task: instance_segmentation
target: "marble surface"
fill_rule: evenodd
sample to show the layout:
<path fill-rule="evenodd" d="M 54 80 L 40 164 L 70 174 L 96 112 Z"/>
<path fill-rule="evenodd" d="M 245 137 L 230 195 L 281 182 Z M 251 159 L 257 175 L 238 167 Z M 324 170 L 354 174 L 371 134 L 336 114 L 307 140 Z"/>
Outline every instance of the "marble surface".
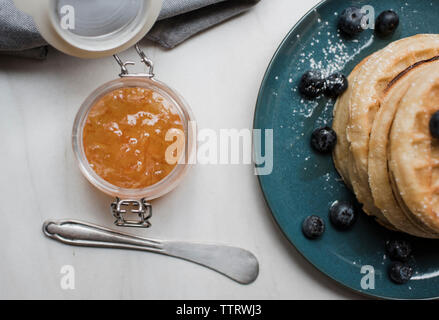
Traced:
<path fill-rule="evenodd" d="M 159 255 L 130 251 L 69 247 L 45 238 L 41 231 L 42 222 L 49 218 L 69 218 L 80 219 L 111 227 L 113 219 L 109 211 L 111 199 L 90 186 L 80 173 L 75 162 L 71 146 L 71 128 L 76 113 L 84 98 L 99 85 L 116 77 L 119 70 L 111 57 L 97 60 L 82 60 L 51 50 L 47 61 L 34 61 L 0 56 L 0 138 L 1 156 L 0 191 L 2 202 L 0 209 L 0 298 L 23 298 L 90 299 L 94 298 L 155 299 L 341 299 L 361 297 L 341 287 L 313 268 L 285 239 L 271 217 L 250 165 L 197 165 L 175 191 L 153 202 L 154 212 L 151 230 L 129 230 L 139 235 L 150 237 L 224 243 L 244 247 L 254 252 L 260 260 L 260 276 L 252 285 L 243 286 L 200 266 Z M 178 90 L 192 106 L 200 128 L 251 128 L 257 94 L 265 70 L 278 45 L 288 31 L 317 1 L 264 0 L 250 12 L 201 34 L 169 52 L 144 42 L 148 55 L 155 61 L 157 77 Z M 75 268 L 75 290 L 63 290 L 60 285 L 61 269 L 66 264 Z M 132 50 L 121 54 L 125 58 L 136 58 Z"/>

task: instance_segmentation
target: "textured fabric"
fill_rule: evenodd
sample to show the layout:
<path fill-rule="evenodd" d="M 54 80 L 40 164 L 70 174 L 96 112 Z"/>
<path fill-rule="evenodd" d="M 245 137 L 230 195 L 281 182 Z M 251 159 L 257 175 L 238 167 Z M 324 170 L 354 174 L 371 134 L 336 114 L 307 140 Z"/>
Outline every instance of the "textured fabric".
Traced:
<path fill-rule="evenodd" d="M 147 38 L 156 42 L 166 48 L 172 48 L 179 44 L 190 37 L 204 30 L 242 13 L 258 2 L 260 0 L 230 0 L 226 1 L 210 0 L 168 0 L 167 4 L 180 2 L 180 8 L 184 8 L 183 3 L 188 3 L 192 2 L 192 5 L 186 7 L 186 13 L 181 12 L 177 15 L 157 22 L 153 29 L 148 33 Z M 201 3 L 209 3 L 210 5 L 201 7 Z M 161 13 L 166 14 L 166 7 L 164 7 Z M 187 10 L 190 8 L 196 10 Z"/>
<path fill-rule="evenodd" d="M 193 35 L 212 26 L 222 22 L 247 10 L 260 0 L 164 0 L 164 4 L 158 20 L 160 19 L 146 37 L 166 48 L 172 48 Z M 32 18 L 17 10 L 14 5 L 12 0 L 0 0 L 0 53 L 7 54 L 13 54 L 25 57 L 40 59 L 44 59 L 47 54 L 47 44 L 38 32 Z"/>
<path fill-rule="evenodd" d="M 226 0 L 165 0 L 161 11 L 159 16 L 159 20 L 165 19 L 186 13 L 192 11 L 217 3 L 225 1 Z M 229 2 L 235 2 L 234 0 Z"/>
<path fill-rule="evenodd" d="M 39 47 L 45 45 L 45 42 L 39 34 L 35 26 L 33 21 L 30 17 L 19 11 L 15 7 L 12 0 L 0 0 L 0 50 L 12 51 L 29 49 Z M 39 49 L 43 52 L 44 52 L 44 49 Z M 32 53 L 36 53 L 35 49 Z M 39 52 L 36 56 L 40 56 Z"/>

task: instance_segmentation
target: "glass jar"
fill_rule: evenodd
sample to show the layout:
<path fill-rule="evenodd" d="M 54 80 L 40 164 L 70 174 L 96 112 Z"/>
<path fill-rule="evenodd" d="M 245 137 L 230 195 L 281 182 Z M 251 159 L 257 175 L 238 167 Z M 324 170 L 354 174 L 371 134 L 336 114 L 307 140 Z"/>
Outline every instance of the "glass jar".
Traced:
<path fill-rule="evenodd" d="M 196 129 L 193 115 L 191 109 L 180 95 L 175 91 L 163 83 L 155 79 L 153 73 L 152 62 L 148 60 L 141 50 L 136 46 L 137 51 L 141 57 L 143 62 L 149 67 L 149 73 L 143 74 L 130 74 L 125 66 L 132 62 L 123 63 L 118 56 L 115 56 L 116 60 L 120 65 L 122 69 L 121 78 L 105 83 L 90 94 L 85 100 L 79 110 L 74 122 L 72 136 L 73 151 L 78 161 L 81 172 L 91 184 L 101 191 L 117 198 L 116 202 L 112 206 L 114 216 L 119 219 L 115 223 L 121 226 L 139 226 L 139 221 L 131 221 L 131 223 L 123 218 L 119 213 L 126 213 L 121 206 L 132 204 L 139 208 L 131 212 L 138 213 L 136 210 L 147 209 L 151 209 L 150 205 L 146 201 L 160 197 L 174 189 L 181 181 L 189 169 L 195 158 L 196 146 Z M 91 166 L 86 156 L 83 141 L 83 135 L 84 127 L 91 109 L 96 103 L 100 99 L 105 95 L 115 90 L 123 88 L 134 88 L 134 87 L 147 89 L 159 94 L 169 101 L 174 109 L 178 114 L 182 122 L 184 130 L 184 152 L 179 155 L 180 159 L 170 173 L 157 183 L 142 189 L 131 189 L 118 187 L 106 181 L 95 172 Z M 146 221 L 142 221 L 142 226 L 149 226 Z"/>

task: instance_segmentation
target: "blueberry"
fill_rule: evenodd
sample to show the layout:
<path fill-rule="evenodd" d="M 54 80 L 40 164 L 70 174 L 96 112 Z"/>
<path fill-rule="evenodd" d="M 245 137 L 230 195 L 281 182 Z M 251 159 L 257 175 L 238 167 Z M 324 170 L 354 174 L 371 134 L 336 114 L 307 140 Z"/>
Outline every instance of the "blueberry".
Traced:
<path fill-rule="evenodd" d="M 410 243 L 404 240 L 388 240 L 390 241 L 386 241 L 386 250 L 391 260 L 401 261 L 402 262 L 406 262 L 409 258 L 412 252 L 412 247 Z"/>
<path fill-rule="evenodd" d="M 337 201 L 331 206 L 329 215 L 331 223 L 338 229 L 341 230 L 346 230 L 352 227 L 356 221 L 357 217 L 356 211 L 354 207 L 351 203 L 343 201 Z"/>
<path fill-rule="evenodd" d="M 334 130 L 328 127 L 322 127 L 324 128 L 319 128 L 313 131 L 312 135 L 311 136 L 311 144 L 313 148 L 317 151 L 321 153 L 330 153 L 335 146 L 337 141 L 337 136 Z"/>
<path fill-rule="evenodd" d="M 342 74 L 338 72 L 329 76 L 326 80 L 326 92 L 325 90 L 326 95 L 332 98 L 336 98 L 340 95 L 345 92 L 348 87 L 348 81 L 346 77 Z"/>
<path fill-rule="evenodd" d="M 299 86 L 299 90 L 301 94 L 308 98 L 315 98 L 322 94 L 325 90 L 326 82 L 322 72 L 315 70 L 310 70 L 305 73 L 301 78 Z"/>
<path fill-rule="evenodd" d="M 397 28 L 399 24 L 399 18 L 398 14 L 391 10 L 386 10 L 380 14 L 376 20 L 375 27 L 375 32 L 381 37 L 386 37 L 394 33 Z"/>
<path fill-rule="evenodd" d="M 350 36 L 355 36 L 365 30 L 362 26 L 362 22 L 364 14 L 360 8 L 354 7 L 349 7 L 343 11 L 339 19 L 338 27 L 345 35 Z"/>
<path fill-rule="evenodd" d="M 411 278 L 413 274 L 413 268 L 410 266 L 406 264 L 399 262 L 393 262 L 389 269 L 389 276 L 391 280 L 397 284 L 403 284 L 408 282 Z"/>
<path fill-rule="evenodd" d="M 439 111 L 438 111 L 434 113 L 430 120 L 429 125 L 430 132 L 433 137 L 439 139 Z"/>
<path fill-rule="evenodd" d="M 302 231 L 307 238 L 311 239 L 315 239 L 319 237 L 324 233 L 325 227 L 324 221 L 319 217 L 314 215 L 307 217 L 303 222 L 302 227 Z"/>

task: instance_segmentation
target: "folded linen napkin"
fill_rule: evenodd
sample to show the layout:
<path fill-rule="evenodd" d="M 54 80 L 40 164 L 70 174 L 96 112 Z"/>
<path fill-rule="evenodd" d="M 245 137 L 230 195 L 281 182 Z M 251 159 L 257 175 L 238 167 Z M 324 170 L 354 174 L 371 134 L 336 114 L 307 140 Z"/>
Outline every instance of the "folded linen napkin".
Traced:
<path fill-rule="evenodd" d="M 261 0 L 164 0 L 164 4 L 157 23 L 148 34 L 147 38 L 166 48 L 172 48 L 192 36 L 202 31 L 240 14 L 247 10 Z M 31 17 L 30 17 L 16 9 L 12 0 L 0 0 L 0 53 L 7 54 L 12 54 L 31 58 L 44 59 L 47 54 L 46 43 L 39 33 Z"/>

